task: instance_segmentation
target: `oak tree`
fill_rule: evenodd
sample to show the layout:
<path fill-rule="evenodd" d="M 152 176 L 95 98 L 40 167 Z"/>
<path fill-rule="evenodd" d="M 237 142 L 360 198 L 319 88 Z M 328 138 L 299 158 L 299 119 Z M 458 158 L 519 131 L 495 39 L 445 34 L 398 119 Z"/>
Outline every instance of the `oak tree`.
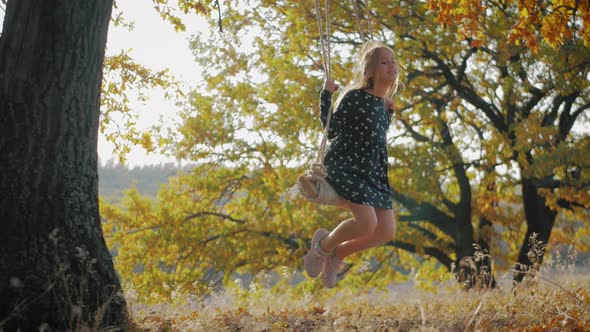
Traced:
<path fill-rule="evenodd" d="M 99 213 L 97 183 L 97 145 L 105 48 L 113 1 L 58 1 L 2 0 L 3 27 L 0 37 L 0 189 L 0 220 L 3 230 L 0 235 L 0 330 L 74 330 L 86 328 L 124 328 L 128 323 L 127 306 L 122 294 L 120 282 L 103 237 Z M 210 2 L 179 1 L 179 10 L 186 12 L 207 12 L 200 7 Z M 174 17 L 165 2 L 155 1 L 156 7 Z"/>
<path fill-rule="evenodd" d="M 536 51 L 510 35 L 522 12 L 515 2 L 488 8 L 478 27 L 486 39 L 475 39 L 456 24 L 442 21 L 428 5 L 421 2 L 388 2 L 370 2 L 373 37 L 393 47 L 402 67 L 404 87 L 396 103 L 396 119 L 390 133 L 391 179 L 399 214 L 396 240 L 369 252 L 370 262 L 360 255 L 349 258 L 349 274 L 343 284 L 383 287 L 393 280 L 406 280 L 412 270 L 423 279 L 472 259 L 479 265 L 464 280 L 484 286 L 492 285 L 490 255 L 504 271 L 517 260 L 526 269 L 539 264 L 544 252 L 534 261 L 518 259 L 519 252 L 527 254 L 529 234 L 538 233 L 537 239 L 547 243 L 558 213 L 564 216 L 563 229 L 571 229 L 574 223 L 586 223 L 588 163 L 583 157 L 587 151 L 587 136 L 579 124 L 587 122 L 588 96 L 588 48 L 575 39 L 559 45 L 540 44 Z M 110 241 L 120 249 L 118 259 L 123 276 L 134 285 L 146 285 L 138 290 L 145 297 L 169 296 L 196 289 L 205 293 L 212 290 L 208 282 L 222 276 L 226 283 L 243 272 L 255 273 L 285 266 L 296 270 L 316 227 L 331 227 L 349 215 L 343 210 L 314 206 L 300 199 L 289 199 L 288 189 L 307 165 L 316 158 L 321 132 L 317 116 L 318 96 L 323 76 L 315 11 L 312 2 L 258 1 L 250 7 L 228 0 L 223 33 L 195 36 L 192 43 L 196 59 L 206 70 L 203 76 L 206 83 L 188 96 L 179 127 L 162 141 L 173 156 L 196 162 L 196 167 L 161 190 L 158 202 L 151 202 L 132 192 L 124 209 L 106 205 L 103 209 Z M 352 1 L 334 2 L 330 14 L 333 77 L 346 84 L 358 49 L 368 29 L 367 15 L 355 9 Z M 559 238 L 560 243 L 584 237 L 577 227 Z M 524 238 L 523 251 L 514 245 Z M 509 246 L 509 253 L 497 245 Z"/>

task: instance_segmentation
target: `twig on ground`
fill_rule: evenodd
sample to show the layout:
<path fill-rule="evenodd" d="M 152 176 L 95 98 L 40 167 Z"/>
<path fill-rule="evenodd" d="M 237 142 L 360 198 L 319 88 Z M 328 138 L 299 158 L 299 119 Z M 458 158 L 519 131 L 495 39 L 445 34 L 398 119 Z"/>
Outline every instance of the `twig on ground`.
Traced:
<path fill-rule="evenodd" d="M 465 331 L 469 330 L 469 329 L 473 322 L 476 316 L 479 312 L 483 304 L 486 297 L 487 297 L 487 293 L 480 301 L 477 307 L 468 323 L 465 328 Z"/>
<path fill-rule="evenodd" d="M 426 322 L 425 315 L 424 307 L 420 303 L 420 308 L 422 324 L 422 329 L 424 332 Z"/>

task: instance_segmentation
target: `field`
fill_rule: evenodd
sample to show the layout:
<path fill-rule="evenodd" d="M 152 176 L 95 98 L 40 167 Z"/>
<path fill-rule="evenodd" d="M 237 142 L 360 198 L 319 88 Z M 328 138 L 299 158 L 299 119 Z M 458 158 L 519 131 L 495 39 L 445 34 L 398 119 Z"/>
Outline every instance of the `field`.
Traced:
<path fill-rule="evenodd" d="M 586 273 L 541 273 L 535 280 L 513 287 L 509 275 L 498 277 L 498 288 L 488 291 L 464 291 L 454 284 L 439 285 L 434 291 L 422 291 L 409 286 L 395 286 L 385 291 L 348 290 L 344 289 L 322 290 L 313 294 L 297 295 L 289 289 L 264 288 L 257 285 L 251 285 L 246 289 L 227 289 L 204 300 L 188 299 L 182 304 L 141 305 L 132 303 L 134 319 L 140 331 L 590 331 L 590 276 Z"/>

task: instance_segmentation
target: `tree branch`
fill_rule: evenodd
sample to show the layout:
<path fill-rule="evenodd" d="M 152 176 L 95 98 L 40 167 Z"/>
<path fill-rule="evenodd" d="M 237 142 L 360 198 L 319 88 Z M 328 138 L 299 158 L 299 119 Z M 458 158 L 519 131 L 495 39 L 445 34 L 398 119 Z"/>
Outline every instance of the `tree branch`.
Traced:
<path fill-rule="evenodd" d="M 574 118 L 574 120 L 582 113 L 586 110 L 590 109 L 590 103 L 587 103 L 587 104 L 580 106 L 572 115 Z"/>
<path fill-rule="evenodd" d="M 563 142 L 569 134 L 574 124 L 577 117 L 580 113 L 575 113 L 576 115 L 570 113 L 572 108 L 573 104 L 579 95 L 581 91 L 575 91 L 575 92 L 565 97 L 565 102 L 564 109 L 561 114 L 559 118 L 559 133 L 557 137 L 557 143 Z"/>
<path fill-rule="evenodd" d="M 446 121 L 440 116 L 439 117 L 440 124 L 439 131 L 443 142 L 442 145 L 444 151 L 449 154 L 455 176 L 459 185 L 460 195 L 460 200 L 458 204 L 452 204 L 451 209 L 456 215 L 459 214 L 458 208 L 469 212 L 467 214 L 471 215 L 471 195 L 472 197 L 470 182 L 465 169 L 463 159 L 456 147 L 454 143 L 451 131 Z M 447 100 L 439 100 L 434 102 L 439 113 L 442 112 L 443 107 L 447 104 Z"/>
<path fill-rule="evenodd" d="M 573 202 L 562 199 L 561 199 L 557 202 L 560 207 L 566 209 L 573 210 L 574 207 L 580 207 L 578 208 L 588 209 L 588 207 L 578 202 Z"/>
<path fill-rule="evenodd" d="M 450 86 L 458 92 L 460 96 L 477 108 L 483 111 L 486 116 L 499 131 L 503 132 L 507 132 L 508 128 L 504 122 L 500 113 L 493 104 L 489 104 L 479 96 L 471 89 L 468 88 L 458 80 L 452 72 L 450 68 L 443 60 L 439 58 L 437 54 L 429 50 L 424 42 L 422 51 L 426 57 L 434 61 L 442 71 L 443 77 L 449 82 Z"/>
<path fill-rule="evenodd" d="M 404 195 L 392 188 L 393 196 L 394 199 L 402 204 L 412 214 L 408 216 L 400 216 L 398 221 L 427 221 L 437 227 L 446 234 L 454 238 L 455 230 L 454 220 L 446 214 L 429 203 L 423 202 L 419 202 L 414 199 Z"/>
<path fill-rule="evenodd" d="M 542 126 L 553 126 L 554 121 L 557 117 L 559 109 L 560 106 L 563 101 L 563 97 L 559 95 L 557 95 L 553 100 L 552 107 L 550 112 L 545 114 L 541 123 Z"/>
<path fill-rule="evenodd" d="M 214 216 L 240 224 L 245 224 L 246 222 L 245 220 L 239 219 L 234 218 L 226 214 L 219 213 L 215 212 L 201 211 L 203 212 L 198 212 L 188 216 L 183 219 L 183 221 L 189 221 L 189 220 L 205 216 Z"/>
<path fill-rule="evenodd" d="M 217 6 L 218 14 L 218 22 L 219 32 L 222 33 L 223 33 L 222 20 L 221 15 L 221 11 L 220 7 L 219 0 L 215 0 L 215 5 Z"/>
<path fill-rule="evenodd" d="M 445 253 L 439 249 L 434 247 L 424 247 L 421 251 L 430 256 L 436 259 L 444 265 L 450 272 L 453 260 Z M 401 249 L 414 253 L 418 253 L 418 246 L 409 243 L 398 241 L 389 241 L 386 245 L 392 246 Z"/>
<path fill-rule="evenodd" d="M 527 117 L 535 106 L 539 103 L 540 100 L 546 96 L 547 92 L 543 90 L 536 88 L 532 86 L 529 91 L 531 92 L 532 96 L 526 102 L 520 110 L 522 114 L 527 114 Z M 509 122 L 508 125 L 509 125 L 513 124 Z"/>
<path fill-rule="evenodd" d="M 263 231 L 247 228 L 243 228 L 245 229 L 241 229 L 225 234 L 217 234 L 210 237 L 200 242 L 199 245 L 205 245 L 212 241 L 216 240 L 220 238 L 225 238 L 233 236 L 238 234 L 245 233 L 251 233 L 259 235 L 264 237 L 277 239 L 286 244 L 288 248 L 293 249 L 299 249 L 299 244 L 296 240 L 296 238 L 292 236 L 290 237 L 286 237 L 279 234 L 268 231 Z"/>
<path fill-rule="evenodd" d="M 408 227 L 415 229 L 420 232 L 428 238 L 432 240 L 438 240 L 439 238 L 438 236 L 431 231 L 419 225 L 414 223 L 410 223 L 409 225 L 408 223 Z"/>
<path fill-rule="evenodd" d="M 585 188 L 590 186 L 590 181 L 583 182 L 579 183 L 569 183 L 565 181 L 551 178 L 549 177 L 545 177 L 547 178 L 537 179 L 533 180 L 538 188 L 547 189 L 556 189 L 561 187 L 565 185 L 566 186 L 572 186 L 576 188 L 576 189 L 580 189 Z"/>
<path fill-rule="evenodd" d="M 413 139 L 419 142 L 430 142 L 431 140 L 427 137 L 421 134 L 414 130 L 412 126 L 408 123 L 407 123 L 406 119 L 400 119 L 400 121 L 409 134 L 411 135 Z"/>

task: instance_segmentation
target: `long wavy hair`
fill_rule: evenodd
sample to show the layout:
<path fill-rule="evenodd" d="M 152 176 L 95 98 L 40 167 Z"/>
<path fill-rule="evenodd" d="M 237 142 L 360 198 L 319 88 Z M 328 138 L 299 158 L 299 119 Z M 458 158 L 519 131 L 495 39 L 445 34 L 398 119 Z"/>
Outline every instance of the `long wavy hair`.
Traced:
<path fill-rule="evenodd" d="M 373 86 L 373 81 L 371 77 L 379 60 L 378 53 L 378 49 L 385 49 L 394 54 L 395 63 L 398 68 L 398 75 L 389 88 L 386 93 L 385 97 L 393 98 L 397 91 L 400 85 L 399 76 L 399 64 L 392 49 L 381 42 L 369 41 L 364 43 L 360 51 L 359 57 L 359 61 L 353 72 L 353 78 L 343 89 L 340 93 L 334 104 L 334 110 L 338 110 L 337 109 L 344 96 L 351 90 L 362 90 L 371 89 Z"/>

